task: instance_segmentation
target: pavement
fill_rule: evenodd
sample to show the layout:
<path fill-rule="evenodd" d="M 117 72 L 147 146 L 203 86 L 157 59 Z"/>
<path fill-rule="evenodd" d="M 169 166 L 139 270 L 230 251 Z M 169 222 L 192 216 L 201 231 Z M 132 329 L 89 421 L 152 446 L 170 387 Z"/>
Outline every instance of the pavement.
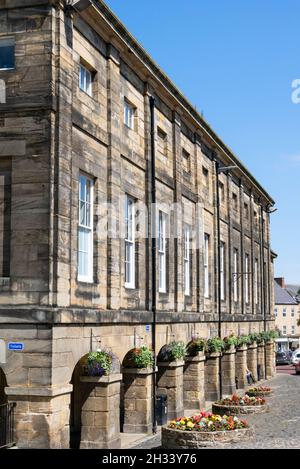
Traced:
<path fill-rule="evenodd" d="M 253 440 L 238 443 L 224 446 L 224 445 L 217 446 L 216 449 L 221 449 L 225 448 L 232 449 L 300 449 L 300 375 L 296 376 L 294 367 L 290 366 L 283 366 L 277 368 L 277 376 L 262 384 L 271 386 L 275 393 L 267 399 L 269 406 L 269 412 L 263 414 L 251 415 L 245 416 L 248 423 L 254 427 L 255 433 Z M 161 436 L 159 434 L 135 446 L 134 449 L 161 449 Z"/>

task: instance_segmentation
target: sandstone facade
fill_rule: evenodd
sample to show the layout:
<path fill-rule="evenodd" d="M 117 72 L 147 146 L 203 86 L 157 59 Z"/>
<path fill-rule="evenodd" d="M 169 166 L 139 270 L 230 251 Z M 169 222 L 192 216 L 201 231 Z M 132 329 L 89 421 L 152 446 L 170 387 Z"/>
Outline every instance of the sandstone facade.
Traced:
<path fill-rule="evenodd" d="M 274 328 L 273 305 L 273 268 L 270 243 L 269 210 L 273 200 L 169 80 L 102 2 L 95 2 L 85 9 L 89 2 L 77 2 L 77 10 L 69 8 L 63 0 L 5 0 L 0 3 L 0 40 L 9 37 L 15 41 L 15 69 L 0 71 L 1 84 L 5 84 L 6 102 L 0 104 L 0 241 L 0 340 L 23 343 L 24 351 L 7 350 L 5 362 L 0 365 L 6 379 L 1 379 L 7 400 L 16 402 L 16 437 L 18 446 L 28 448 L 64 448 L 70 445 L 70 428 L 82 418 L 74 397 L 74 383 L 80 387 L 77 364 L 88 352 L 101 346 L 112 350 L 121 364 L 126 353 L 138 344 L 153 345 L 154 327 L 156 334 L 156 353 L 173 338 L 187 343 L 195 336 L 208 338 L 217 334 L 219 317 L 217 309 L 218 302 L 216 192 L 216 159 L 223 165 L 237 164 L 236 170 L 220 175 L 221 207 L 221 239 L 225 246 L 225 296 L 221 309 L 222 335 L 240 334 Z M 103 236 L 103 202 L 118 205 L 122 196 L 129 195 L 137 201 L 147 205 L 151 199 L 151 131 L 149 96 L 155 97 L 156 194 L 158 205 L 178 203 L 184 209 L 181 230 L 187 225 L 196 232 L 196 247 L 190 250 L 190 291 L 186 296 L 184 285 L 184 244 L 182 238 L 168 239 L 166 247 L 167 291 L 161 294 L 157 284 L 157 326 L 153 324 L 151 273 L 151 239 L 137 238 L 134 252 L 135 288 L 125 288 L 125 243 L 122 237 Z M 93 182 L 93 238 L 92 282 L 78 281 L 78 226 L 80 174 L 88 175 Z M 80 65 L 87 67 L 92 77 L 92 96 L 79 88 Z M 134 128 L 124 126 L 124 99 L 134 107 Z M 270 349 L 267 355 L 267 369 L 269 376 L 275 372 Z M 108 226 L 121 224 L 122 210 L 116 220 L 109 213 Z M 204 263 L 208 270 L 209 292 L 204 294 L 205 274 Z M 205 259 L 204 233 L 209 236 L 209 253 Z M 247 254 L 249 266 L 248 278 L 244 274 Z M 234 264 L 234 252 L 238 253 L 238 265 Z"/>

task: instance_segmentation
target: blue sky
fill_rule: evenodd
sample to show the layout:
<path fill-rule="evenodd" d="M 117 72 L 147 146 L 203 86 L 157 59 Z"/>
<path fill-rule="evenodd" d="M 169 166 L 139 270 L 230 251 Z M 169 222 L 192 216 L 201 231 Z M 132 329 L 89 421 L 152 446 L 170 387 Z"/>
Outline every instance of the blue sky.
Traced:
<path fill-rule="evenodd" d="M 288 282 L 300 283 L 300 216 L 299 212 L 300 192 L 300 142 L 299 137 L 300 105 L 292 102 L 292 80 L 300 79 L 299 36 L 300 0 L 150 0 L 106 0 L 110 7 L 198 110 L 203 112 L 205 118 L 224 141 L 240 158 L 276 201 L 278 210 L 272 217 L 272 247 L 278 254 L 276 265 L 276 275 L 285 277 Z"/>

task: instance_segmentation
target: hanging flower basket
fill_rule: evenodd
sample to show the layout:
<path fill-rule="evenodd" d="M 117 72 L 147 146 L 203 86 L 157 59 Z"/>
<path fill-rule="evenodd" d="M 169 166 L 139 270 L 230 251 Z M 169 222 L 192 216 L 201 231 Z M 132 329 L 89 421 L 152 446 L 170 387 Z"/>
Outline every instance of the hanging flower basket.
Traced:
<path fill-rule="evenodd" d="M 108 376 L 112 369 L 113 358 L 113 354 L 109 351 L 102 349 L 104 350 L 99 350 L 95 352 L 91 352 L 88 354 L 86 363 L 84 367 L 84 376 L 97 377 Z"/>

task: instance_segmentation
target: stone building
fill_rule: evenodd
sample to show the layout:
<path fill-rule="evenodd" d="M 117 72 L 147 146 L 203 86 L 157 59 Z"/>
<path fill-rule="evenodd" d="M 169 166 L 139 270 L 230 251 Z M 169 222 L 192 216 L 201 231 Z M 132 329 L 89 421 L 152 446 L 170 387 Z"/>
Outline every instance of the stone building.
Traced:
<path fill-rule="evenodd" d="M 1 361 L 1 400 L 15 402 L 16 439 L 19 447 L 69 447 L 70 430 L 80 419 L 74 388 L 78 380 L 78 365 L 88 352 L 101 346 L 111 349 L 121 364 L 128 351 L 143 343 L 155 348 L 156 355 L 164 345 L 175 339 L 187 342 L 194 336 L 208 338 L 218 335 L 220 325 L 222 337 L 232 332 L 239 334 L 273 328 L 273 263 L 270 244 L 269 212 L 274 202 L 243 164 L 229 149 L 102 1 L 25 0 L 2 0 L 0 4 L 0 219 L 1 223 L 0 276 L 0 338 L 4 346 Z M 156 185 L 157 219 L 145 216 L 159 231 L 156 261 L 152 255 L 153 237 L 137 236 L 132 222 L 135 204 L 150 207 L 154 181 Z M 168 209 L 173 204 L 182 209 L 177 237 L 167 235 L 169 225 L 174 233 L 175 214 Z M 128 229 L 124 235 L 111 235 L 114 224 L 118 228 L 125 223 Z M 118 408 L 118 386 L 112 382 L 109 393 L 117 397 L 113 405 Z M 230 166 L 229 172 L 220 171 L 217 194 L 217 166 Z M 153 269 L 156 264 L 156 286 L 152 288 Z M 218 198 L 220 211 L 219 224 L 216 211 Z M 103 209 L 107 203 L 118 211 Z M 15 344 L 20 344 L 20 350 L 10 350 Z M 218 226 L 221 244 L 218 251 Z M 107 225 L 110 232 L 103 236 Z"/>
<path fill-rule="evenodd" d="M 278 347 L 282 350 L 286 350 L 298 348 L 300 344 L 300 329 L 298 322 L 300 319 L 300 301 L 298 293 L 300 289 L 298 286 L 286 285 L 284 278 L 275 278 L 274 284 L 275 302 L 275 306 L 274 311 L 276 328 L 280 331 L 280 336 L 277 340 Z"/>

